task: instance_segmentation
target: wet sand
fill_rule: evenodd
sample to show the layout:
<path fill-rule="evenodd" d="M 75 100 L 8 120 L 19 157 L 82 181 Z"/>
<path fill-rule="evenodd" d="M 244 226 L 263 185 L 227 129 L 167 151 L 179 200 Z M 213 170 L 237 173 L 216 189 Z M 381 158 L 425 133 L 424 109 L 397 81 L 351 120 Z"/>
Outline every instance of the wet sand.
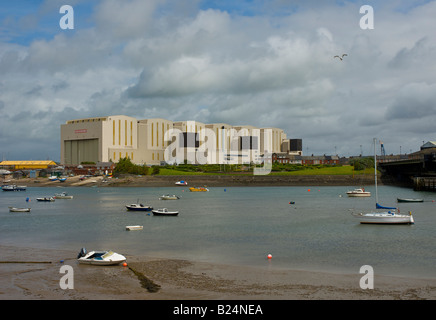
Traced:
<path fill-rule="evenodd" d="M 265 268 L 225 265 L 191 261 L 132 256 L 126 255 L 128 266 L 104 266 L 78 265 L 76 259 L 77 252 L 62 250 L 48 250 L 0 246 L 0 300 L 186 300 L 370 300 L 407 300 L 436 299 L 436 279 L 418 279 L 375 275 L 374 289 L 360 289 L 359 282 L 363 274 L 342 274 L 278 269 L 274 269 L 267 264 Z M 60 273 L 61 265 L 70 265 L 74 271 L 74 289 L 60 289 L 60 280 L 65 274 Z"/>

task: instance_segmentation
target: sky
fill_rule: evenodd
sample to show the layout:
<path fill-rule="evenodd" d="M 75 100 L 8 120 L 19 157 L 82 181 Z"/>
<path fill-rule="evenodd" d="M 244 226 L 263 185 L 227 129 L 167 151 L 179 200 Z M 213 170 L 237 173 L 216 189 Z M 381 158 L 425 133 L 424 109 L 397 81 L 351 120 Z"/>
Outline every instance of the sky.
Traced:
<path fill-rule="evenodd" d="M 123 0 L 0 0 L 0 149 L 2 160 L 60 160 L 60 126 L 68 120 L 115 115 L 127 115 L 138 119 L 163 118 L 174 121 L 193 120 L 205 123 L 222 123 L 282 128 L 290 139 L 303 139 L 303 154 L 348 156 L 373 154 L 373 137 L 382 141 L 387 154 L 408 153 L 418 151 L 423 142 L 436 140 L 436 1 L 417 1 L 273 0 Z M 373 9 L 373 29 L 361 27 L 369 24 L 369 11 L 359 11 L 365 4 Z M 74 20 L 74 29 L 61 28 L 62 18 L 71 25 Z M 70 5 L 75 12 L 59 12 L 62 5 Z M 347 54 L 342 61 L 333 56 Z M 66 14 L 72 14 L 74 19 L 65 20 Z"/>

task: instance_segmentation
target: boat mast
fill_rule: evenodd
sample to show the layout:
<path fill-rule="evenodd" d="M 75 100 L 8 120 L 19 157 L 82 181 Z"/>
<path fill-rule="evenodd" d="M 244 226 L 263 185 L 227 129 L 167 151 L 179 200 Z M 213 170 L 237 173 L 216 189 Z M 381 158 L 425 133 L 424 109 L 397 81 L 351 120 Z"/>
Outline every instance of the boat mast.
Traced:
<path fill-rule="evenodd" d="M 377 139 L 375 137 L 374 140 L 374 172 L 375 182 L 376 198 L 376 205 L 378 202 L 378 198 L 377 181 L 377 168 L 376 151 L 376 143 Z"/>

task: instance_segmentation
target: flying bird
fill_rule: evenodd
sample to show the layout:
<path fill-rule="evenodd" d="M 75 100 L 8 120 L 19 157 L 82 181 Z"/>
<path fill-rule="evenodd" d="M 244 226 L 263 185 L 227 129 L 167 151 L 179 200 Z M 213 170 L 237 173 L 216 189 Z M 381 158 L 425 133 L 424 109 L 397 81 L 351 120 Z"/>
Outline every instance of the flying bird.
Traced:
<path fill-rule="evenodd" d="M 337 57 L 338 58 L 342 61 L 345 56 L 346 56 L 348 55 L 344 53 L 343 55 L 342 53 L 342 56 L 337 55 L 333 57 L 336 58 Z"/>

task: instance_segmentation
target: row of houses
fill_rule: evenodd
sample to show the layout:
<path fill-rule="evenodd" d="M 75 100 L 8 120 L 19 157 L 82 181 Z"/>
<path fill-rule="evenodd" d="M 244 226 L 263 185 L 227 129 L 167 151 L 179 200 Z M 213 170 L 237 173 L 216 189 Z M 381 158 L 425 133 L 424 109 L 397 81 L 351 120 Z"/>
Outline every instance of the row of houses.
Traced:
<path fill-rule="evenodd" d="M 22 175 L 33 177 L 51 175 L 62 175 L 66 174 L 81 175 L 111 175 L 117 163 L 111 162 L 103 162 L 75 165 L 60 165 L 53 161 L 49 160 L 47 161 L 4 161 L 0 162 L 0 175 L 9 174 L 12 172 L 21 172 Z M 294 155 L 287 153 L 272 153 L 272 163 L 283 164 L 318 165 L 316 164 L 331 165 L 345 164 L 344 159 L 337 156 L 304 156 Z"/>
<path fill-rule="evenodd" d="M 50 160 L 46 161 L 4 161 L 0 162 L 0 175 L 4 176 L 7 175 L 13 175 L 15 179 L 23 176 L 27 176 L 33 178 L 41 176 L 56 175 L 60 176 L 61 175 L 111 175 L 115 168 L 116 164 L 112 162 L 98 162 L 94 164 L 69 165 L 63 166 L 53 161 Z"/>

